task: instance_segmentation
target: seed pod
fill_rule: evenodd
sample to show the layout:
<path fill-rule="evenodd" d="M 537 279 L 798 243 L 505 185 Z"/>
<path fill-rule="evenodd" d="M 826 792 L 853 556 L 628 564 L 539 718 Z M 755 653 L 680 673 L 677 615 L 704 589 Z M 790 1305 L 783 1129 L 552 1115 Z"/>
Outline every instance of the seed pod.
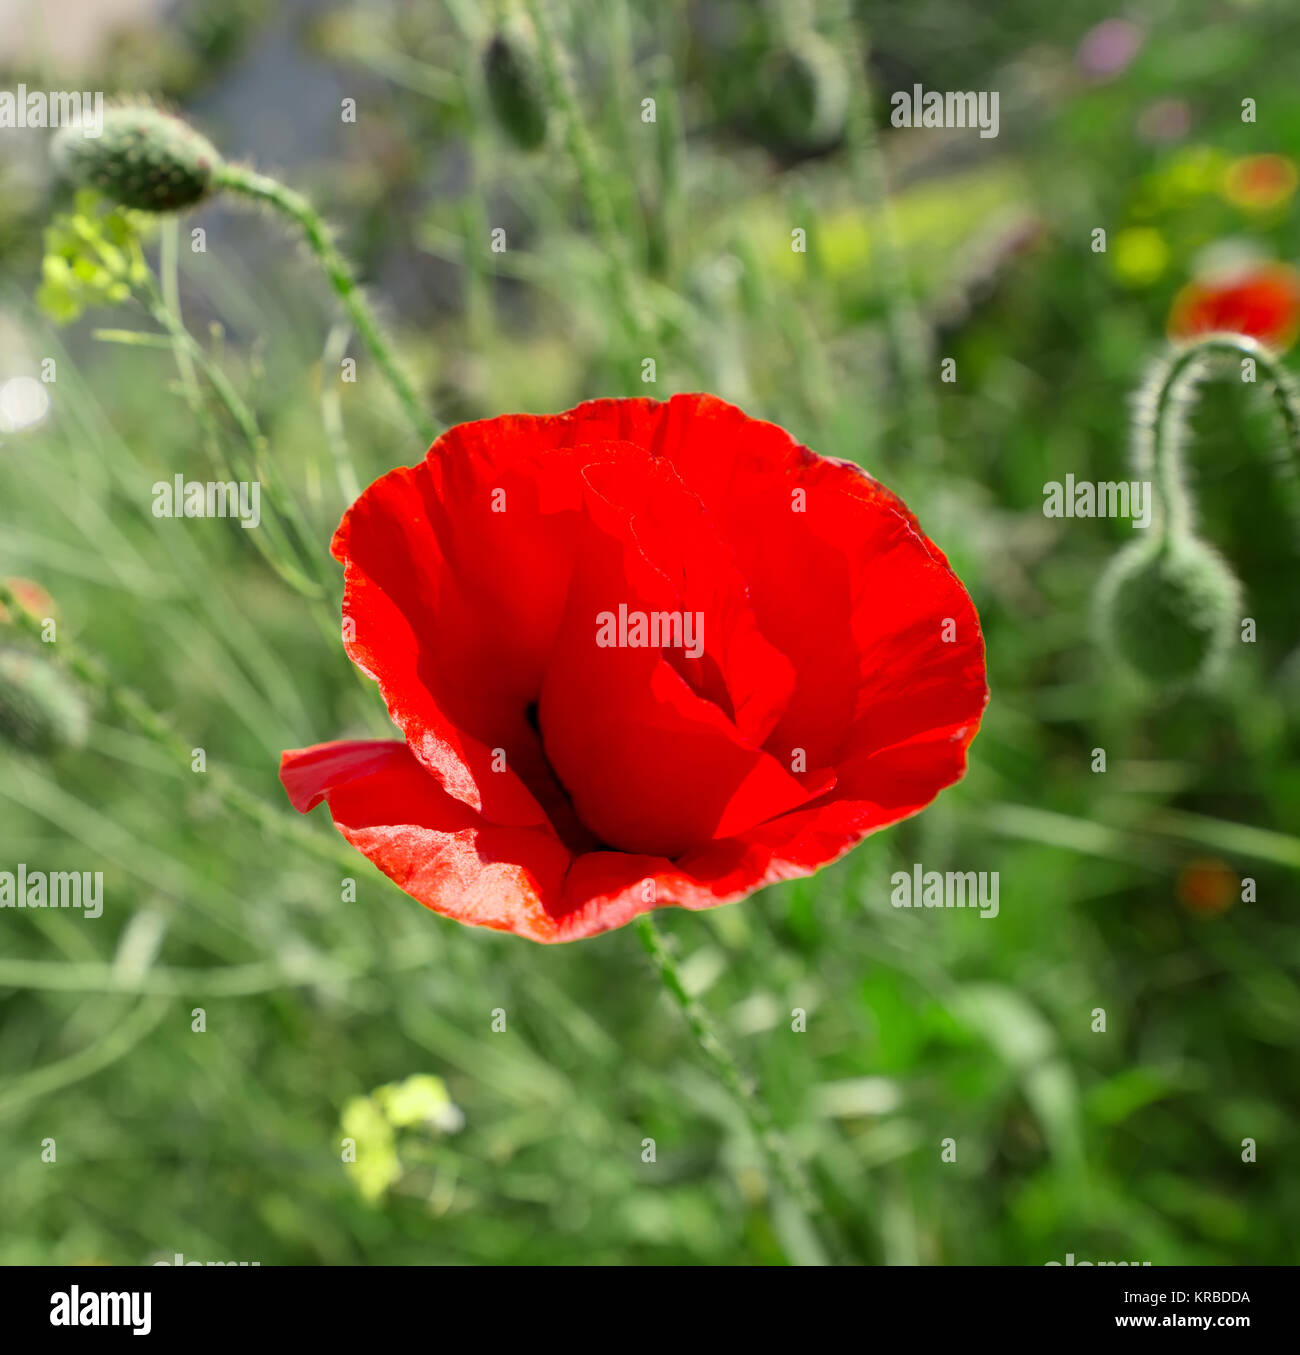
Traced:
<path fill-rule="evenodd" d="M 90 139 L 77 127 L 64 128 L 54 139 L 53 156 L 59 171 L 78 186 L 97 188 L 118 205 L 149 212 L 175 211 L 195 205 L 209 193 L 223 160 L 210 142 L 182 120 L 149 105 L 122 105 L 105 110 L 101 135 Z"/>
<path fill-rule="evenodd" d="M 1230 568 L 1214 550 L 1193 536 L 1135 543 L 1121 552 L 1103 578 L 1098 591 L 1099 613 L 1104 636 L 1112 650 L 1133 669 L 1153 683 L 1188 683 L 1208 673 L 1224 655 L 1240 614 L 1240 587 Z"/>
<path fill-rule="evenodd" d="M 841 56 L 826 39 L 814 31 L 806 31 L 769 55 L 765 75 L 765 98 L 768 117 L 777 134 L 788 143 L 797 146 L 821 146 L 832 142 L 842 133 L 847 113 L 849 90 L 847 73 Z"/>
<path fill-rule="evenodd" d="M 484 51 L 483 64 L 485 83 L 492 110 L 502 129 L 522 150 L 534 150 L 547 138 L 548 112 L 539 60 L 530 30 L 517 22 L 495 32 Z"/>
<path fill-rule="evenodd" d="M 38 654 L 14 648 L 0 649 L 0 736 L 20 748 L 47 756 L 62 749 L 84 747 L 88 732 L 88 711 L 81 694 L 54 664 Z"/>

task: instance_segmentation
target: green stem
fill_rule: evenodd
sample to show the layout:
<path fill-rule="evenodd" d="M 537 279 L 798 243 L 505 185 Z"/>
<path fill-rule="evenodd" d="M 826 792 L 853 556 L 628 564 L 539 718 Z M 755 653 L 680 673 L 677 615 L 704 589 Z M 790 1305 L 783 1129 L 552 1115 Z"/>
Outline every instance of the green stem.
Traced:
<path fill-rule="evenodd" d="M 153 967 L 140 977 L 121 977 L 112 964 L 0 957 L 0 986 L 66 992 L 120 994 L 139 996 L 178 996 L 239 997 L 282 989 L 294 981 L 282 968 L 265 962 L 255 962 L 204 969 L 174 969 Z"/>
<path fill-rule="evenodd" d="M 831 39 L 839 47 L 847 67 L 850 90 L 845 133 L 845 149 L 849 167 L 873 219 L 878 273 L 884 293 L 890 342 L 901 380 L 905 423 L 914 458 L 931 465 L 941 460 L 942 450 L 931 376 L 927 371 L 929 347 L 925 326 L 908 286 L 905 255 L 887 189 L 884 159 L 872 118 L 865 45 L 860 39 L 846 0 L 829 0 Z"/>
<path fill-rule="evenodd" d="M 164 1000 L 144 997 L 121 1022 L 113 1026 L 93 1044 L 71 1055 L 8 1081 L 0 1097 L 0 1117 L 9 1115 L 29 1101 L 63 1089 L 107 1067 L 124 1056 L 161 1023 L 168 1009 Z"/>
<path fill-rule="evenodd" d="M 331 561 L 303 517 L 294 498 L 281 492 L 277 477 L 269 473 L 263 459 L 267 444 L 253 413 L 220 367 L 192 337 L 180 318 L 170 310 L 150 280 L 138 287 L 140 298 L 151 316 L 198 366 L 242 434 L 253 459 L 250 465 L 235 467 L 235 478 L 262 483 L 274 512 L 265 519 L 283 553 L 278 553 L 253 533 L 254 544 L 282 579 L 309 600 L 311 615 L 322 637 L 332 646 L 338 639 L 338 623 L 326 602 L 334 587 Z M 369 692 L 367 680 L 354 668 L 359 687 Z M 306 560 L 311 577 L 298 568 L 297 560 Z M 206 409 L 199 415 L 202 424 Z"/>
<path fill-rule="evenodd" d="M 553 28 L 545 0 L 524 0 L 537 36 L 538 51 L 547 94 L 552 104 L 560 113 L 565 126 L 566 145 L 577 171 L 579 184 L 598 239 L 607 256 L 615 302 L 630 332 L 638 337 L 645 332 L 636 305 L 632 272 L 626 254 L 624 237 L 618 229 L 612 202 L 597 162 L 594 145 L 585 125 L 565 62 L 565 55 Z"/>
<path fill-rule="evenodd" d="M 488 246 L 490 231 L 487 208 L 485 167 L 488 163 L 487 142 L 492 117 L 481 62 L 467 62 L 460 87 L 468 124 L 465 134 L 468 152 L 468 179 L 461 212 L 463 249 L 461 261 L 465 285 L 466 334 L 471 348 L 480 354 L 488 350 L 495 326 L 494 303 L 494 274 L 498 271 L 497 262 L 490 254 Z M 471 3 L 452 1 L 447 9 L 462 41 L 469 49 L 477 45 L 479 17 Z"/>
<path fill-rule="evenodd" d="M 219 366 L 208 358 L 186 328 L 180 311 L 175 222 L 167 222 L 163 231 L 160 266 L 162 294 L 149 281 L 136 285 L 140 300 L 154 321 L 164 329 L 179 372 L 186 401 L 199 424 L 211 462 L 221 478 L 251 480 L 255 478 L 250 467 L 232 469 L 222 450 L 221 436 L 199 386 L 196 363 L 202 359 L 205 376 L 247 440 L 255 460 L 262 444 L 255 418 L 226 379 Z M 251 535 L 255 547 L 280 578 L 299 593 L 311 599 L 324 598 L 326 590 L 319 577 L 314 581 L 301 570 L 298 555 L 274 514 L 267 519 L 269 543 L 257 531 Z M 275 485 L 269 485 L 268 494 L 274 510 L 278 499 Z"/>
<path fill-rule="evenodd" d="M 343 419 L 338 383 L 329 374 L 338 371 L 351 336 L 351 328 L 341 321 L 330 328 L 323 353 L 320 405 L 327 446 L 333 463 L 335 474 L 345 505 L 350 505 L 360 496 L 361 488 L 352 460 Z"/>
<path fill-rule="evenodd" d="M 1252 360 L 1267 382 L 1285 434 L 1280 456 L 1274 460 L 1274 469 L 1288 491 L 1289 505 L 1300 531 L 1300 499 L 1295 491 L 1300 470 L 1300 393 L 1274 353 L 1250 337 L 1226 332 L 1210 334 L 1179 347 L 1155 364 L 1138 394 L 1132 460 L 1136 477 L 1153 480 L 1162 513 L 1159 529 L 1173 537 L 1192 529 L 1193 503 L 1186 479 L 1184 460 L 1188 419 L 1196 389 L 1212 372 L 1212 359 L 1227 356 Z"/>
<path fill-rule="evenodd" d="M 195 376 L 196 366 L 201 367 L 215 394 L 226 407 L 247 441 L 256 467 L 266 444 L 255 418 L 221 370 L 191 336 L 180 315 L 175 231 L 164 232 L 162 248 L 163 290 L 158 287 L 146 265 L 138 240 L 133 242 L 134 260 L 126 267 L 118 251 L 86 228 L 81 229 L 82 238 L 99 256 L 105 267 L 120 275 L 130 287 L 133 296 L 168 335 L 182 380 L 182 390 L 208 440 L 208 449 L 216 465 L 223 466 L 220 439 L 200 395 Z M 234 479 L 262 482 L 274 509 L 296 532 L 307 557 L 317 563 L 315 584 L 295 564 L 298 554 L 273 514 L 267 518 L 267 535 L 275 540 L 270 546 L 255 534 L 254 545 L 281 578 L 307 597 L 324 598 L 328 590 L 328 570 L 321 572 L 315 541 L 307 531 L 295 504 L 280 495 L 275 481 L 257 469 L 257 473 L 237 469 Z"/>
<path fill-rule="evenodd" d="M 658 168 L 658 200 L 648 224 L 654 269 L 661 277 L 670 278 L 675 275 L 676 247 L 684 217 L 683 162 L 685 156 L 681 113 L 673 67 L 670 60 L 664 57 L 653 87 L 657 110 L 656 153 Z"/>
<path fill-rule="evenodd" d="M 230 415 L 248 447 L 253 462 L 240 470 L 240 478 L 257 478 L 262 482 L 273 507 L 298 539 L 299 546 L 311 562 L 316 579 L 323 592 L 327 592 L 331 582 L 329 569 L 316 538 L 307 525 L 293 499 L 281 491 L 277 478 L 266 473 L 264 465 L 267 444 L 254 413 L 237 391 L 218 363 L 214 362 L 188 331 L 179 317 L 169 309 L 150 279 L 138 288 L 141 301 L 150 315 L 189 355 L 203 373 L 217 398 Z"/>
<path fill-rule="evenodd" d="M 274 509 L 295 531 L 306 557 L 314 561 L 317 584 L 306 578 L 295 564 L 255 537 L 257 548 L 282 578 L 306 596 L 323 598 L 328 593 L 328 569 L 321 570 L 319 549 L 292 501 L 280 495 L 274 478 L 265 476 L 258 464 L 266 447 L 255 417 L 218 366 L 195 341 L 184 324 L 178 310 L 159 289 L 145 263 L 138 241 L 133 241 L 134 258 L 129 266 L 117 250 L 84 226 L 79 230 L 84 241 L 98 254 L 103 265 L 127 282 L 135 298 L 171 339 L 185 394 L 201 425 L 211 433 L 210 451 L 220 459 L 220 444 L 193 381 L 195 366 L 201 367 L 215 394 L 231 415 L 248 444 L 257 473 L 236 470 L 236 479 L 262 481 Z M 268 520 L 268 532 L 289 557 L 298 554 L 284 536 L 273 514 Z M 175 250 L 168 254 L 166 235 L 163 244 L 164 288 L 168 287 L 167 272 L 173 273 L 173 291 L 177 293 Z"/>
<path fill-rule="evenodd" d="M 179 226 L 177 217 L 164 218 L 161 231 L 159 271 L 163 304 L 183 327 L 184 323 L 180 299 L 179 272 Z M 170 336 L 175 359 L 187 400 L 196 415 L 201 408 L 200 389 L 193 359 L 187 348 Z"/>
<path fill-rule="evenodd" d="M 225 477 L 261 483 L 273 511 L 264 520 L 273 544 L 265 543 L 258 532 L 252 533 L 255 546 L 282 579 L 309 600 L 311 615 L 321 635 L 332 647 L 338 640 L 338 624 L 326 601 L 334 589 L 334 574 L 329 556 L 305 520 L 294 498 L 280 489 L 278 477 L 269 473 L 265 460 L 267 444 L 254 413 L 221 368 L 189 332 L 180 313 L 175 238 L 170 252 L 164 235 L 162 291 L 139 259 L 139 273 L 130 278 L 134 296 L 170 339 L 186 397 L 206 434 L 215 464 L 224 465 L 220 436 L 196 383 L 199 370 L 245 440 L 251 462 L 233 462 L 234 476 L 223 470 Z M 350 664 L 358 686 L 367 695 L 366 720 L 386 731 L 369 699 L 374 691 L 362 673 Z"/>
<path fill-rule="evenodd" d="M 773 1120 L 768 1104 L 757 1095 L 753 1080 L 743 1072 L 737 1060 L 721 1039 L 708 1013 L 687 991 L 675 962 L 656 923 L 650 914 L 642 914 L 635 922 L 638 938 L 654 965 L 663 986 L 679 1007 L 697 1043 L 720 1079 L 742 1109 L 772 1175 L 798 1209 L 803 1213 L 805 1226 L 812 1232 L 806 1217 L 823 1213 L 821 1205 Z"/>
<path fill-rule="evenodd" d="M 410 381 L 398 364 L 377 320 L 360 287 L 350 266 L 334 245 L 325 222 L 306 198 L 273 179 L 240 165 L 224 164 L 216 176 L 217 186 L 270 206 L 298 227 L 348 314 L 358 334 L 376 360 L 417 433 L 428 445 L 437 437 L 438 426 L 423 407 Z"/>

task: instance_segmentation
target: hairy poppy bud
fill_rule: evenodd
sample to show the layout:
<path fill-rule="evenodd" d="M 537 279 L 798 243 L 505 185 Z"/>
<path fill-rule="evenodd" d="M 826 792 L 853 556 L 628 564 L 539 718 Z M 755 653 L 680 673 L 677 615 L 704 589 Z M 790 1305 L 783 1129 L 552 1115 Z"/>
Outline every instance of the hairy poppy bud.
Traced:
<path fill-rule="evenodd" d="M 1100 622 L 1112 648 L 1124 661 L 1148 680 L 1159 683 L 1189 682 L 1207 671 L 1226 649 L 1239 611 L 1240 587 L 1234 575 L 1216 551 L 1194 537 L 1179 536 L 1151 543 L 1136 543 L 1119 554 L 1099 585 Z"/>
<path fill-rule="evenodd" d="M 101 136 L 88 139 L 77 126 L 66 128 L 55 137 L 53 155 L 60 172 L 79 186 L 95 188 L 120 205 L 148 212 L 166 212 L 194 206 L 209 193 L 222 160 L 212 143 L 180 119 L 149 105 L 124 105 L 105 110 Z"/>
<path fill-rule="evenodd" d="M 54 665 L 39 655 L 12 648 L 0 649 L 0 736 L 20 748 L 48 755 L 61 749 L 84 746 L 88 731 L 88 713 L 81 695 Z"/>
<path fill-rule="evenodd" d="M 539 61 L 530 31 L 518 24 L 497 30 L 484 51 L 483 61 L 485 82 L 492 109 L 503 130 L 522 150 L 536 149 L 547 138 L 548 114 Z"/>
<path fill-rule="evenodd" d="M 821 145 L 834 140 L 842 132 L 847 110 L 849 89 L 844 63 L 835 48 L 820 34 L 808 30 L 770 55 L 765 73 L 768 114 L 774 128 L 782 138 L 795 145 Z"/>

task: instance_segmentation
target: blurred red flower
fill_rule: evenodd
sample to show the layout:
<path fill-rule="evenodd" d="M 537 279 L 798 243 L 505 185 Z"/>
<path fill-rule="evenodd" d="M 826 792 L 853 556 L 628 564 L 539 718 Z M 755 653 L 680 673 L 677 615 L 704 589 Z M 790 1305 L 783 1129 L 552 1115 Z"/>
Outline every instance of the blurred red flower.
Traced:
<path fill-rule="evenodd" d="M 1189 912 L 1203 916 L 1216 916 L 1225 912 L 1235 903 L 1241 886 L 1240 877 L 1224 862 L 1216 858 L 1195 859 L 1182 868 L 1177 878 L 1177 891 L 1180 902 Z"/>
<path fill-rule="evenodd" d="M 901 501 L 854 465 L 817 456 L 782 431 L 708 395 L 679 395 L 664 403 L 646 399 L 596 400 L 559 416 L 508 416 L 457 426 L 438 439 L 419 466 L 391 471 L 369 487 L 345 515 L 332 544 L 345 569 L 345 649 L 377 684 L 405 741 L 334 742 L 283 754 L 280 778 L 300 812 L 327 801 L 339 831 L 403 889 L 439 914 L 545 941 L 571 940 L 622 925 L 655 906 L 714 907 L 776 880 L 809 874 L 876 830 L 918 811 L 961 775 L 987 699 L 982 635 L 969 595 Z"/>
<path fill-rule="evenodd" d="M 1249 211 L 1272 211 L 1282 206 L 1294 193 L 1300 180 L 1295 164 L 1287 157 L 1272 152 L 1241 157 L 1230 165 L 1225 175 L 1224 194 L 1231 203 Z"/>
<path fill-rule="evenodd" d="M 1186 285 L 1175 297 L 1168 320 L 1168 335 L 1174 340 L 1185 340 L 1216 331 L 1244 334 L 1281 352 L 1290 347 L 1300 329 L 1300 274 L 1286 264 L 1273 263 L 1256 266 L 1220 279 L 1196 280 Z"/>
<path fill-rule="evenodd" d="M 26 578 L 10 577 L 5 580 L 21 607 L 38 618 L 46 618 L 54 613 L 55 605 L 53 599 L 43 586 Z M 0 623 L 9 619 L 6 607 L 0 602 Z"/>

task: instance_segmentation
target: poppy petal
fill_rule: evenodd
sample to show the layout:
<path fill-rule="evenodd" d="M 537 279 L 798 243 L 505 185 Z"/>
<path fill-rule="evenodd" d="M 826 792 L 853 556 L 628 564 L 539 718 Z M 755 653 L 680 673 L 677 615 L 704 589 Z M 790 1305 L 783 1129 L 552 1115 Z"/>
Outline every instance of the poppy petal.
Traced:
<path fill-rule="evenodd" d="M 492 824 L 443 789 L 401 741 L 334 742 L 283 754 L 280 776 L 294 806 L 304 812 L 325 800 L 340 834 L 407 893 L 432 910 L 468 924 L 515 932 L 541 942 L 567 939 L 569 924 L 560 910 L 565 875 L 572 857 L 550 830 Z"/>
<path fill-rule="evenodd" d="M 569 601 L 542 689 L 540 719 L 547 756 L 572 797 L 578 816 L 606 843 L 625 851 L 673 856 L 697 842 L 727 836 L 806 803 L 831 787 L 834 778 L 827 768 L 797 776 L 763 750 L 759 741 L 791 690 L 789 665 L 757 632 L 741 580 L 698 503 L 667 464 L 646 459 L 638 474 L 621 461 L 614 476 L 606 464 L 587 477 L 591 489 Z M 744 716 L 688 683 L 664 638 L 648 628 L 671 617 L 686 641 L 689 617 L 699 629 L 694 648 L 719 663 L 719 685 Z M 646 634 L 621 634 L 628 618 Z"/>

